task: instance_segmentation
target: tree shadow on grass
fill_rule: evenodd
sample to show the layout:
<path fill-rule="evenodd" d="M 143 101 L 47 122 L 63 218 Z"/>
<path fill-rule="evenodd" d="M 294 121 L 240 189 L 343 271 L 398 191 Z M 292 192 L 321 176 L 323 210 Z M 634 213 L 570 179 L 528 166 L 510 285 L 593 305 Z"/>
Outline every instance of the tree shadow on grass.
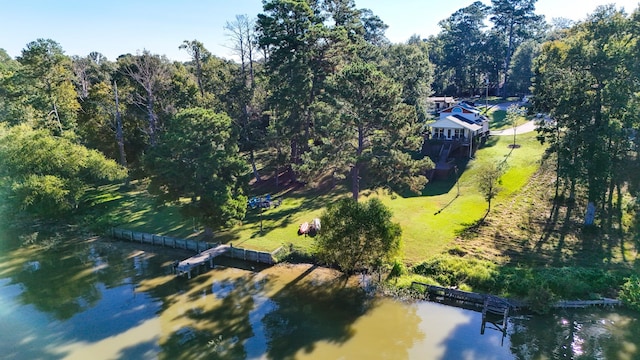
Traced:
<path fill-rule="evenodd" d="M 282 201 L 281 206 L 264 209 L 261 215 L 259 208 L 253 209 L 248 209 L 244 223 L 248 224 L 252 224 L 255 229 L 251 237 L 265 236 L 276 229 L 286 228 L 299 221 L 312 221 L 312 218 L 306 219 L 299 219 L 299 214 L 312 212 L 332 205 L 341 198 L 335 191 L 325 192 L 315 189 L 311 189 L 306 192 L 299 192 L 291 193 L 287 196 L 274 198 Z M 238 241 L 240 238 L 234 228 L 226 231 L 216 234 L 215 240 L 225 243 L 232 241 Z M 261 216 L 263 224 L 262 231 L 260 231 L 260 226 Z M 300 203 L 296 206 L 291 206 L 290 203 Z"/>
<path fill-rule="evenodd" d="M 499 137 L 497 136 L 489 136 L 486 140 L 481 146 L 481 148 L 489 148 L 495 146 L 499 141 Z"/>
<path fill-rule="evenodd" d="M 476 237 L 482 228 L 492 225 L 487 221 L 487 217 L 489 213 L 487 210 L 483 216 L 475 220 L 468 222 L 460 224 L 460 228 L 456 229 L 454 232 L 456 236 L 462 239 L 468 239 Z"/>

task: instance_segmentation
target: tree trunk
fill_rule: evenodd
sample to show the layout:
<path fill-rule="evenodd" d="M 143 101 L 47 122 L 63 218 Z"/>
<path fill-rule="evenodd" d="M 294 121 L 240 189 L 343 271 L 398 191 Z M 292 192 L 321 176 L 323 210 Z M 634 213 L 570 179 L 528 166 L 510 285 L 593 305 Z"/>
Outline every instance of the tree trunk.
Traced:
<path fill-rule="evenodd" d="M 352 195 L 353 199 L 357 202 L 358 201 L 359 191 L 359 170 L 357 162 L 352 168 L 351 170 L 352 182 Z"/>
<path fill-rule="evenodd" d="M 150 142 L 152 147 L 156 145 L 156 139 L 157 121 L 156 116 L 153 110 L 154 106 L 153 94 L 149 91 L 147 93 L 147 101 L 146 105 L 148 116 L 148 134 Z"/>
<path fill-rule="evenodd" d="M 351 170 L 352 182 L 352 194 L 353 198 L 357 203 L 359 195 L 359 184 L 360 176 L 359 178 L 360 168 L 360 157 L 364 149 L 364 129 L 362 125 L 358 125 L 358 147 L 356 153 L 356 159 L 354 164 Z"/>
<path fill-rule="evenodd" d="M 508 72 L 510 65 L 513 49 L 513 30 L 514 26 L 513 19 L 511 19 L 508 35 L 508 45 L 504 65 L 504 81 L 502 91 L 503 97 L 507 97 L 508 95 L 507 89 L 508 85 Z"/>
<path fill-rule="evenodd" d="M 119 99 L 116 80 L 114 82 L 115 104 L 115 124 L 116 130 L 115 134 L 117 145 L 118 145 L 120 165 L 126 168 L 127 164 L 126 154 L 124 146 L 124 142 L 123 125 L 120 111 L 119 110 Z M 127 178 L 127 185 L 128 183 L 128 176 Z"/>
<path fill-rule="evenodd" d="M 200 50 L 196 47 L 194 56 L 196 65 L 197 77 L 197 81 L 200 92 L 203 99 L 204 99 L 204 91 L 202 81 L 202 69 L 200 59 L 201 53 L 200 55 Z"/>
<path fill-rule="evenodd" d="M 254 151 L 252 148 L 250 151 L 250 159 L 253 173 L 255 178 L 257 182 L 260 182 L 261 180 L 256 164 L 255 159 Z"/>
<path fill-rule="evenodd" d="M 275 184 L 276 188 L 279 187 L 279 178 L 280 168 L 279 163 L 280 153 L 280 149 L 281 148 L 277 147 L 276 152 L 276 158 L 275 177 Z"/>

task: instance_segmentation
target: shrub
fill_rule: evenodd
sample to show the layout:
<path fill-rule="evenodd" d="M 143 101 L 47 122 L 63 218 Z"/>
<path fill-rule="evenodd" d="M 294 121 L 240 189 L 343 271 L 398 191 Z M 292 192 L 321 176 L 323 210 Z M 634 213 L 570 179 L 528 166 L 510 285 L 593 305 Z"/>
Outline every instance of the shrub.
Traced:
<path fill-rule="evenodd" d="M 624 283 L 620 292 L 620 298 L 628 307 L 637 311 L 640 311 L 640 278 L 634 275 L 629 277 L 625 283 Z"/>
<path fill-rule="evenodd" d="M 390 272 L 388 276 L 388 278 L 392 278 L 401 276 L 407 274 L 407 269 L 403 262 L 396 258 L 392 264 Z"/>
<path fill-rule="evenodd" d="M 497 274 L 496 265 L 490 262 L 476 259 L 465 259 L 455 256 L 441 255 L 428 260 L 414 267 L 413 270 L 416 274 L 433 277 L 436 281 L 444 286 L 459 286 L 465 283 L 472 288 L 486 291 L 491 290 L 495 287 L 495 281 Z"/>
<path fill-rule="evenodd" d="M 527 299 L 532 311 L 539 314 L 545 314 L 549 312 L 551 308 L 551 306 L 555 300 L 553 293 L 547 287 L 542 284 L 537 284 L 530 288 L 528 292 Z"/>

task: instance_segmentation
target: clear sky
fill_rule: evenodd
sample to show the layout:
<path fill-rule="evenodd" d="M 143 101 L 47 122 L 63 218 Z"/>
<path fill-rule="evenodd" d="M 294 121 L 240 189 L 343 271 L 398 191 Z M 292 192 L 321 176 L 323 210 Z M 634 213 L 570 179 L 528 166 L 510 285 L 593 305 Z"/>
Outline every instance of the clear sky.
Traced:
<path fill-rule="evenodd" d="M 223 28 L 227 21 L 232 21 L 236 15 L 245 14 L 254 18 L 262 9 L 262 0 L 0 0 L 0 48 L 4 49 L 13 57 L 19 56 L 26 44 L 39 38 L 49 38 L 59 43 L 67 55 L 87 56 L 91 51 L 99 51 L 112 61 L 122 54 L 133 53 L 146 49 L 156 54 L 166 55 L 169 59 L 183 61 L 188 60 L 188 53 L 177 48 L 185 40 L 199 40 L 214 54 L 227 58 L 232 57 Z M 393 42 L 405 42 L 413 33 L 425 37 L 439 33 L 440 29 L 437 24 L 457 10 L 471 4 L 474 0 L 355 0 L 357 8 L 369 8 L 389 26 L 386 35 Z M 624 8 L 629 13 L 638 8 L 638 0 L 537 0 L 536 12 L 545 16 L 549 20 L 555 17 L 563 17 L 575 20 L 582 20 L 599 5 L 612 3 Z M 490 0 L 482 0 L 485 4 L 490 4 Z"/>

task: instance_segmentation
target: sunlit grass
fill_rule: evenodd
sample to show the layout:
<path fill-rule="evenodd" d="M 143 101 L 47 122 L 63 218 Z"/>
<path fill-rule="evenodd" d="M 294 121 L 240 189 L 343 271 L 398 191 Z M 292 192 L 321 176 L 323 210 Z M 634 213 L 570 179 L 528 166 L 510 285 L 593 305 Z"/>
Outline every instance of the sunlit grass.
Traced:
<path fill-rule="evenodd" d="M 447 180 L 439 180 L 429 184 L 421 196 L 411 196 L 405 197 L 383 191 L 372 191 L 363 193 L 363 199 L 373 196 L 380 198 L 394 213 L 394 221 L 400 222 L 403 232 L 403 254 L 405 262 L 413 264 L 447 250 L 459 230 L 481 218 L 486 211 L 487 203 L 479 192 L 477 184 L 477 161 L 506 161 L 507 170 L 502 179 L 503 190 L 493 202 L 497 203 L 508 200 L 509 196 L 520 189 L 537 169 L 539 160 L 544 149 L 535 139 L 535 133 L 518 135 L 517 142 L 522 147 L 511 150 L 508 145 L 513 141 L 512 137 L 492 137 L 486 146 L 478 151 L 475 158 L 460 167 L 459 187 L 455 182 L 455 175 Z M 272 198 L 283 200 L 279 207 L 262 210 L 249 208 L 243 223 L 231 228 L 214 232 L 214 240 L 263 251 L 272 251 L 281 246 L 290 244 L 310 252 L 313 246 L 313 238 L 296 235 L 299 225 L 321 215 L 327 205 L 348 194 L 343 188 L 327 192 L 306 188 L 290 192 L 272 193 Z M 140 183 L 128 192 L 119 192 L 108 202 L 114 225 L 131 230 L 181 237 L 196 237 L 202 234 L 203 226 L 192 219 L 184 218 L 178 208 L 172 205 L 159 205 L 144 189 L 145 183 Z"/>

